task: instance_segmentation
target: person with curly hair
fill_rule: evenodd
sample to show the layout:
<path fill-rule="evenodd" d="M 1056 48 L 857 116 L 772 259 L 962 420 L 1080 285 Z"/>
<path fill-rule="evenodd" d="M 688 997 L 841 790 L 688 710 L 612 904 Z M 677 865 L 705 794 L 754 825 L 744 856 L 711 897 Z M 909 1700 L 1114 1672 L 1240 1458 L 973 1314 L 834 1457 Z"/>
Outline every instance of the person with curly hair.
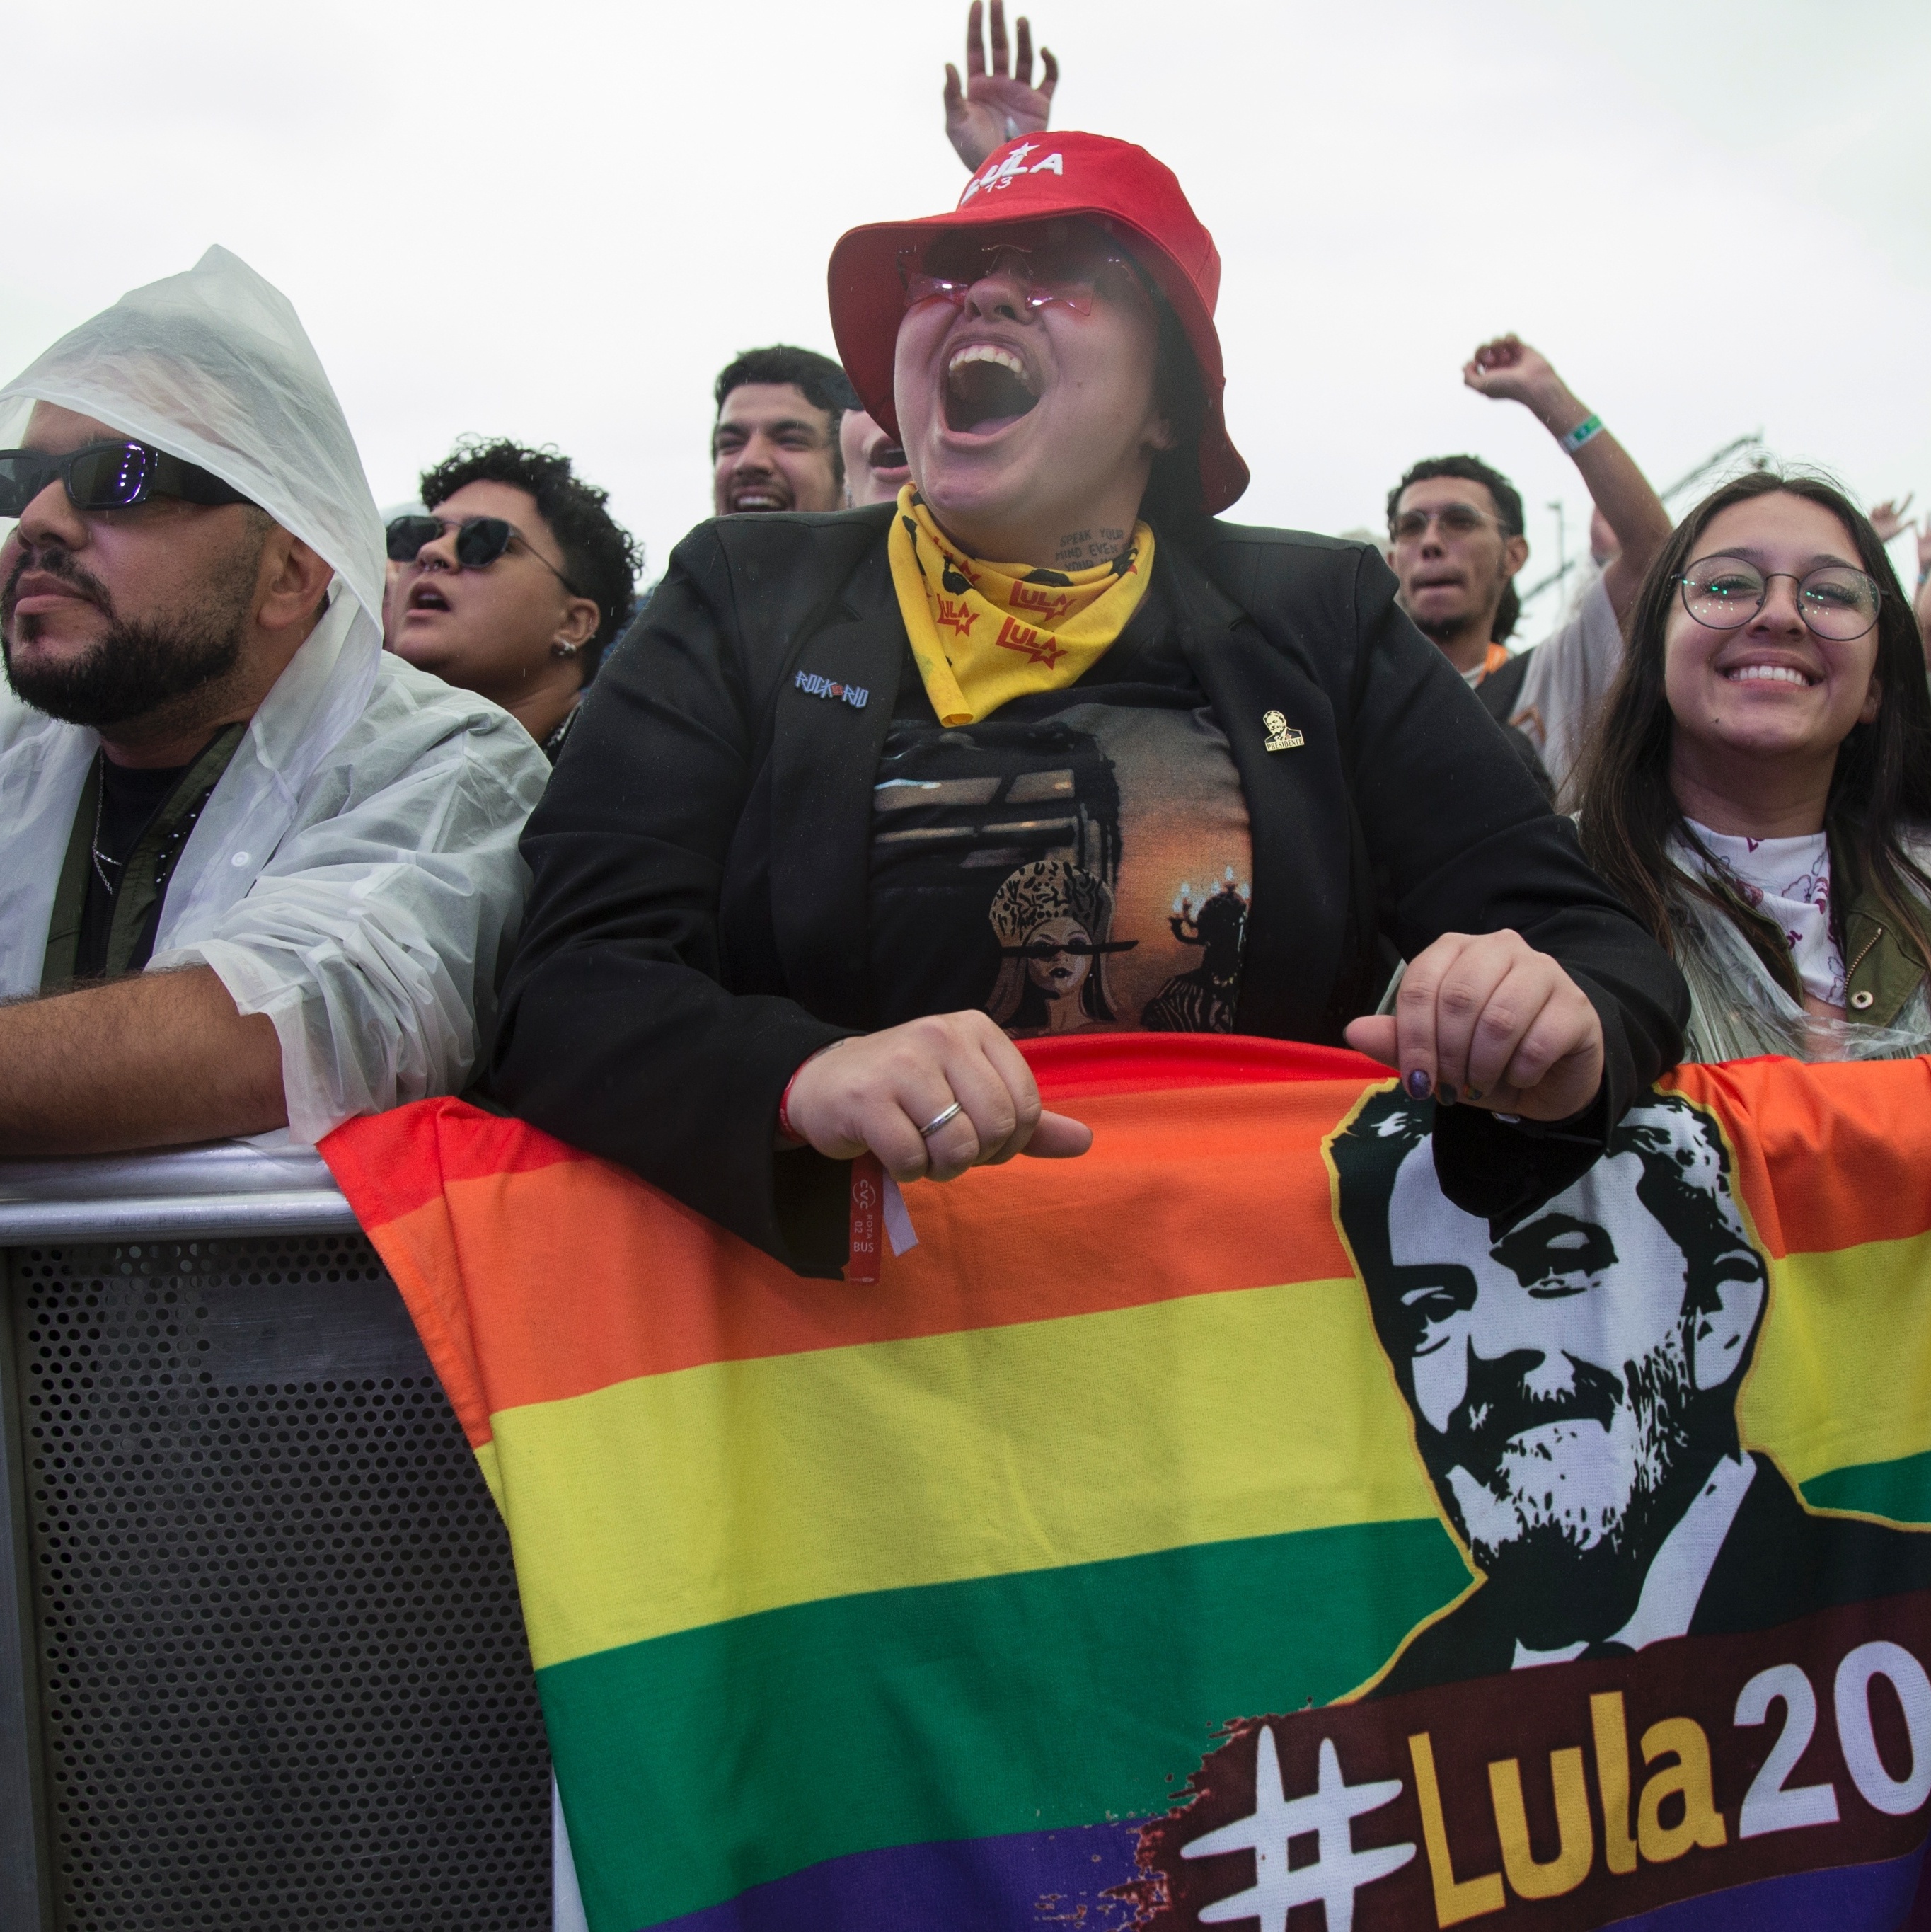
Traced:
<path fill-rule="evenodd" d="M 512 713 L 554 764 L 602 654 L 629 617 L 641 556 L 634 538 L 608 514 L 607 492 L 577 478 L 567 456 L 509 442 L 467 440 L 420 478 L 420 496 L 427 514 L 397 517 L 387 528 L 388 557 L 399 568 L 388 599 L 390 650 L 450 684 L 487 698 Z"/>

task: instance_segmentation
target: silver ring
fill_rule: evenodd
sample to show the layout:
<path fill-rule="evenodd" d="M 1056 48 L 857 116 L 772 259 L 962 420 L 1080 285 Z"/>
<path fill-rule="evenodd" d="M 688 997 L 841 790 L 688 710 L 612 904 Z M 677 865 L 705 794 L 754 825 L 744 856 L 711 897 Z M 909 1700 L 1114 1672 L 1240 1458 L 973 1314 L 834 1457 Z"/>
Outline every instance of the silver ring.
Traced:
<path fill-rule="evenodd" d="M 962 1103 L 956 1100 L 919 1130 L 922 1138 L 928 1140 L 964 1112 Z"/>

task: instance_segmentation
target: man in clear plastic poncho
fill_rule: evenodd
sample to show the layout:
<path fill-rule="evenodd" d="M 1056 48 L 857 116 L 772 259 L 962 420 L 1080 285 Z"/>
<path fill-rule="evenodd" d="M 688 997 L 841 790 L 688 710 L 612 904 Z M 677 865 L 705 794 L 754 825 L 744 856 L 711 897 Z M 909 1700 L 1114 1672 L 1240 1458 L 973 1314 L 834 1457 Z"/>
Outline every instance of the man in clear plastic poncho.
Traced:
<path fill-rule="evenodd" d="M 292 305 L 234 256 L 215 248 L 191 271 L 139 290 L 67 334 L 0 392 L 0 517 L 17 518 L 0 548 L 0 628 L 7 685 L 0 703 L 0 1154 L 100 1152 L 287 1129 L 311 1142 L 346 1118 L 461 1086 L 492 1018 L 497 956 L 520 912 L 524 880 L 515 839 L 547 773 L 537 747 L 504 712 L 382 653 L 382 531 L 345 417 Z"/>

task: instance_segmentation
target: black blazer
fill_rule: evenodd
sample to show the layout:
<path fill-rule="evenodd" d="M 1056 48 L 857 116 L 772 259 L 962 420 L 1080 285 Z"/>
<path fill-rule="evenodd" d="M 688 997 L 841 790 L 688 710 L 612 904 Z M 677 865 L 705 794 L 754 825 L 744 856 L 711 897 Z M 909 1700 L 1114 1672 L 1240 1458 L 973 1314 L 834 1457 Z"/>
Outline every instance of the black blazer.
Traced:
<path fill-rule="evenodd" d="M 873 784 L 901 674 L 914 676 L 886 560 L 889 505 L 855 512 L 728 518 L 701 526 L 679 545 L 649 604 L 599 673 L 522 843 L 534 884 L 503 995 L 493 1088 L 517 1113 L 577 1145 L 618 1162 L 805 1274 L 834 1274 L 845 1259 L 845 1168 L 808 1151 L 774 1155 L 775 1107 L 792 1072 L 814 1050 L 874 1023 L 867 936 Z M 1250 812 L 1253 888 L 1237 1026 L 1249 1034 L 1331 1042 L 1381 995 L 1391 952 L 1411 957 L 1442 933 L 1513 928 L 1562 962 L 1602 1013 L 1609 1069 L 1602 1100 L 1566 1136 L 1508 1128 L 1467 1108 L 1446 1112 L 1437 1158 L 1453 1198 L 1484 1214 L 1528 1206 L 1579 1173 L 1633 1096 L 1678 1057 L 1687 999 L 1675 969 L 1582 859 L 1569 822 L 1555 817 L 1474 694 L 1394 604 L 1395 580 L 1369 548 L 1313 536 L 1213 524 L 1192 547 L 1163 542 L 1156 565 L 1187 655 L 1230 742 Z M 1276 710 L 1305 737 L 1300 749 L 1270 754 L 1263 716 Z M 799 674 L 864 691 L 862 706 L 801 688 Z"/>

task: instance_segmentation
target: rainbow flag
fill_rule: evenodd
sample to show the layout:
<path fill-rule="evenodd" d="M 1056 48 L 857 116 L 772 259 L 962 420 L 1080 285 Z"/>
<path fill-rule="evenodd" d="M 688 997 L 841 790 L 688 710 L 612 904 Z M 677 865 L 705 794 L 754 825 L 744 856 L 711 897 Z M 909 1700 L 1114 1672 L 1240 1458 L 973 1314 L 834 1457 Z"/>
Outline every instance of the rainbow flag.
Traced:
<path fill-rule="evenodd" d="M 1027 1046 L 1048 1102 L 1090 1122 L 1095 1148 L 1074 1162 L 1019 1162 L 906 1192 L 919 1241 L 870 1286 L 802 1280 L 628 1174 L 520 1124 L 445 1100 L 349 1124 L 323 1150 L 404 1295 L 507 1522 L 573 1850 L 594 1932 L 884 1932 L 884 1928 L 1892 1928 L 1912 1911 L 1931 1806 L 1931 1067 L 1924 1061 L 1812 1067 L 1770 1060 L 1683 1070 L 1633 1112 L 1595 1168 L 1510 1227 L 1462 1214 L 1435 1184 L 1428 1107 L 1351 1054 L 1226 1037 L 1125 1036 Z"/>

